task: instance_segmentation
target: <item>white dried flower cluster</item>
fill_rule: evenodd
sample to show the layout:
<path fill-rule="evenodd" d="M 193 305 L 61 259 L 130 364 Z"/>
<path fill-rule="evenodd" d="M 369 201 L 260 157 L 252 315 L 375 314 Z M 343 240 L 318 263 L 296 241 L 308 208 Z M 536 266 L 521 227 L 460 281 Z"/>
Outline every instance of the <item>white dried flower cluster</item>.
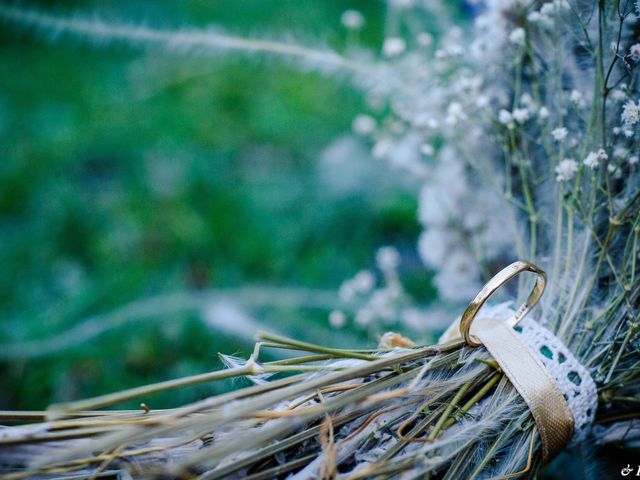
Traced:
<path fill-rule="evenodd" d="M 349 302 L 361 295 L 366 295 L 372 291 L 376 283 L 375 276 L 369 270 L 363 270 L 359 272 L 352 278 L 343 282 L 339 290 L 339 296 L 342 301 Z"/>
<path fill-rule="evenodd" d="M 629 83 L 618 82 L 611 87 L 607 105 L 609 122 L 619 118 L 619 124 L 607 126 L 609 141 L 603 142 L 600 134 L 585 134 L 596 92 L 587 80 L 592 72 L 581 70 L 579 59 L 573 67 L 563 68 L 564 77 L 557 76 L 558 68 L 566 59 L 556 47 L 561 41 L 565 52 L 577 52 L 582 45 L 576 36 L 556 37 L 574 13 L 568 1 L 487 0 L 481 14 L 477 16 L 472 38 L 468 38 L 461 29 L 452 26 L 437 42 L 430 36 L 421 42 L 416 40 L 423 31 L 401 43 L 398 37 L 388 37 L 383 47 L 384 75 L 401 79 L 401 89 L 371 93 L 370 106 L 383 117 L 388 108 L 393 115 L 377 123 L 362 120 L 354 121 L 354 131 L 371 138 L 374 156 L 409 172 L 423 184 L 419 198 L 419 219 L 424 229 L 418 247 L 421 258 L 435 272 L 434 281 L 443 299 L 467 301 L 482 282 L 481 266 L 516 257 L 528 257 L 526 250 L 529 239 L 513 243 L 524 222 L 540 222 L 540 212 L 530 209 L 521 197 L 516 203 L 513 197 L 521 194 L 519 172 L 524 169 L 529 181 L 547 190 L 535 194 L 542 198 L 549 193 L 574 188 L 575 182 L 598 181 L 604 174 L 619 179 L 638 164 L 638 140 L 635 130 L 640 122 L 640 102 Z M 632 43 L 628 50 L 632 61 L 640 54 L 640 43 Z M 521 57 L 529 55 L 532 47 L 537 60 L 515 66 Z M 503 83 L 499 80 L 516 74 L 522 78 Z M 531 87 L 530 78 L 537 78 L 537 88 Z M 521 12 L 526 11 L 526 22 L 522 22 Z M 538 58 L 542 50 L 549 54 Z M 582 169 L 590 175 L 579 175 Z"/>
<path fill-rule="evenodd" d="M 604 149 L 600 148 L 597 152 L 591 152 L 587 155 L 583 161 L 584 165 L 593 170 L 597 169 L 601 162 L 605 162 L 608 160 L 608 156 Z"/>
<path fill-rule="evenodd" d="M 556 181 L 561 182 L 565 182 L 573 179 L 578 171 L 578 164 L 575 160 L 571 159 L 564 159 L 555 167 L 556 177 Z"/>
<path fill-rule="evenodd" d="M 640 104 L 637 103 L 631 100 L 629 100 L 623 105 L 623 109 L 621 115 L 621 119 L 626 129 L 630 129 L 640 121 Z"/>
<path fill-rule="evenodd" d="M 434 278 L 434 283 L 443 298 L 452 301 L 464 301 L 472 298 L 481 286 L 481 278 L 478 263 L 484 257 L 495 258 L 512 247 L 512 238 L 499 216 L 487 216 L 482 213 L 500 208 L 500 200 L 494 192 L 484 190 L 482 197 L 475 194 L 477 187 L 467 179 L 466 166 L 453 149 L 447 147 L 440 152 L 439 161 L 432 169 L 432 180 L 423 186 L 419 199 L 419 219 L 425 229 L 419 240 L 418 250 L 423 261 L 437 272 Z"/>
<path fill-rule="evenodd" d="M 399 37 L 389 37 L 384 40 L 382 49 L 383 53 L 386 57 L 395 57 L 403 53 L 406 48 L 406 44 L 405 40 Z"/>
<path fill-rule="evenodd" d="M 365 21 L 364 17 L 360 11 L 354 10 L 347 10 L 343 12 L 341 18 L 341 22 L 344 27 L 351 30 L 357 30 L 361 29 L 364 25 Z"/>
<path fill-rule="evenodd" d="M 360 114 L 354 118 L 352 124 L 352 128 L 355 133 L 361 135 L 371 135 L 375 130 L 377 126 L 376 120 L 372 117 L 364 114 Z"/>
<path fill-rule="evenodd" d="M 526 33 L 524 29 L 520 27 L 519 27 L 510 32 L 509 37 L 508 37 L 510 42 L 517 45 L 523 46 L 525 45 Z"/>
<path fill-rule="evenodd" d="M 552 136 L 555 141 L 560 142 L 564 141 L 567 138 L 568 132 L 567 128 L 561 127 L 554 129 L 551 133 Z"/>
<path fill-rule="evenodd" d="M 399 252 L 392 246 L 384 246 L 377 250 L 375 258 L 377 269 L 380 273 L 382 282 L 378 282 L 375 274 L 368 270 L 363 270 L 359 272 L 352 278 L 343 282 L 339 290 L 339 298 L 343 303 L 357 307 L 354 317 L 355 324 L 361 327 L 367 327 L 379 324 L 387 325 L 392 323 L 401 322 L 404 318 L 403 313 L 407 303 L 397 270 L 400 265 L 401 259 Z M 341 328 L 347 324 L 347 316 L 341 310 L 333 310 L 329 316 L 329 324 L 334 328 Z"/>

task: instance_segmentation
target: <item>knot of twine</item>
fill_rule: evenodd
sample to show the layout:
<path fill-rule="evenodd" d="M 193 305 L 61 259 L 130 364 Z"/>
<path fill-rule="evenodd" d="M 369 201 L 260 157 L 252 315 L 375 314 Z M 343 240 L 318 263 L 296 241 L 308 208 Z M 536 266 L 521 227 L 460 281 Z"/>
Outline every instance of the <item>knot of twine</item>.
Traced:
<path fill-rule="evenodd" d="M 516 262 L 497 274 L 482 290 L 470 305 L 460 321 L 454 322 L 440 339 L 440 343 L 463 339 L 472 347 L 484 346 L 503 371 L 506 376 L 523 399 L 532 413 L 540 438 L 544 464 L 549 461 L 569 444 L 583 440 L 593 422 L 597 403 L 597 389 L 588 371 L 554 334 L 531 319 L 521 320 L 540 298 L 546 283 L 546 276 L 539 268 L 525 262 Z M 481 318 L 474 317 L 492 293 L 517 274 L 524 271 L 535 272 L 538 276 L 538 281 L 526 303 L 516 311 L 504 304 L 485 310 Z"/>

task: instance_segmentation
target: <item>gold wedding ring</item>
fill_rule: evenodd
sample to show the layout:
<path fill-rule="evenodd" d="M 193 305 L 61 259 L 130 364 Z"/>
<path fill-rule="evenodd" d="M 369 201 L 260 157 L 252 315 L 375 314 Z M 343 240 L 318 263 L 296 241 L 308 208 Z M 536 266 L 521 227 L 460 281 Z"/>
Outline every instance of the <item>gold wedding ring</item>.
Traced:
<path fill-rule="evenodd" d="M 534 287 L 526 301 L 505 323 L 511 327 L 515 326 L 520 320 L 526 316 L 529 312 L 537 303 L 543 294 L 547 280 L 546 273 L 534 265 L 525 261 L 516 261 L 499 272 L 494 277 L 489 280 L 469 305 L 463 314 L 460 323 L 460 332 L 466 343 L 470 346 L 476 347 L 481 345 L 470 333 L 471 326 L 478 312 L 491 295 L 497 290 L 518 274 L 525 272 L 531 272 L 537 274 L 536 282 Z"/>

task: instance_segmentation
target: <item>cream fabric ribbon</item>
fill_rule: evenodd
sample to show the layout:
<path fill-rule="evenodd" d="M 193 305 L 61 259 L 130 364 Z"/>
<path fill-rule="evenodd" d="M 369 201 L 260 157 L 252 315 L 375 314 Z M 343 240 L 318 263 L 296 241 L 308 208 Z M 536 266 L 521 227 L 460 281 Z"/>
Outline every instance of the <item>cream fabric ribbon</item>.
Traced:
<path fill-rule="evenodd" d="M 573 434 L 574 420 L 572 412 L 555 380 L 549 373 L 538 356 L 506 322 L 491 318 L 479 318 L 474 320 L 471 330 L 473 335 L 488 351 L 498 364 L 531 411 L 539 433 L 542 447 L 543 462 L 547 463 L 568 444 Z M 458 320 L 449 327 L 440 340 L 441 343 L 461 339 Z"/>

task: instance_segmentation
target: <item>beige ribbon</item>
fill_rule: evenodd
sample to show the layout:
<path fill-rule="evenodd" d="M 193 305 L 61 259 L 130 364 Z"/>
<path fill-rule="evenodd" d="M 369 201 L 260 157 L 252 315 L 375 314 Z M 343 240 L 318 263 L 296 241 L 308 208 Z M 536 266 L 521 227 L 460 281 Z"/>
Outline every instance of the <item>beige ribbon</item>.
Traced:
<path fill-rule="evenodd" d="M 542 448 L 543 462 L 547 463 L 567 445 L 573 433 L 574 420 L 571 410 L 560 389 L 539 358 L 513 329 L 502 321 L 494 319 L 482 318 L 474 322 L 473 334 L 485 347 L 500 366 L 507 377 L 526 403 L 532 414 L 539 432 Z"/>
<path fill-rule="evenodd" d="M 546 281 L 546 276 L 540 269 L 526 262 L 516 262 L 501 271 L 488 283 L 471 303 L 460 322 L 455 322 L 441 338 L 441 342 L 464 338 L 472 348 L 483 344 L 495 360 L 530 409 L 540 436 L 544 464 L 549 461 L 567 445 L 573 435 L 574 419 L 570 408 L 554 378 L 548 372 L 540 359 L 512 328 L 537 302 L 542 294 Z M 517 310 L 516 315 L 506 321 L 488 318 L 474 319 L 480 308 L 493 292 L 516 275 L 524 271 L 535 272 L 538 276 L 534 290 L 523 307 Z"/>

